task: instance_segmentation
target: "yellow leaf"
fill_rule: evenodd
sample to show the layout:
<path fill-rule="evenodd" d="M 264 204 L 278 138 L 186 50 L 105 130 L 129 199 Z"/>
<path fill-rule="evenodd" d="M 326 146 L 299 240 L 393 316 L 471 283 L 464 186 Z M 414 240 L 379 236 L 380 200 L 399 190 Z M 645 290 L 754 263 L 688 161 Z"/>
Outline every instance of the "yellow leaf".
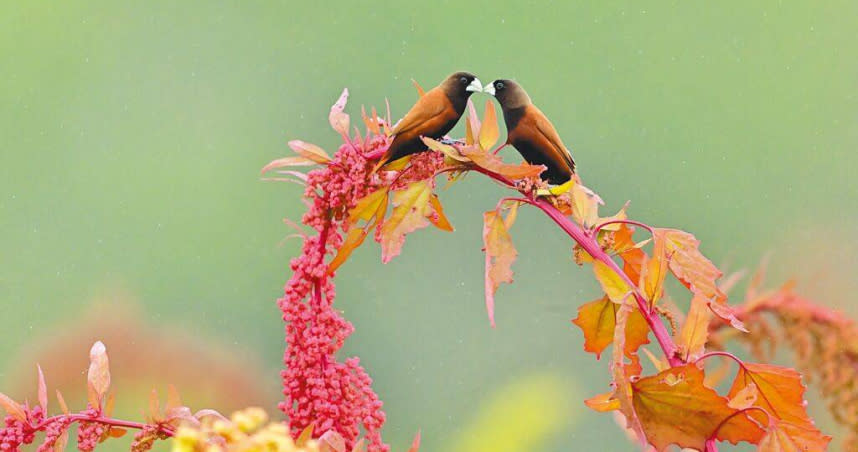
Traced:
<path fill-rule="evenodd" d="M 743 410 L 753 405 L 758 395 L 756 384 L 750 383 L 731 397 L 728 402 L 728 406 L 737 410 Z"/>
<path fill-rule="evenodd" d="M 570 180 L 560 185 L 552 186 L 549 189 L 549 193 L 552 195 L 558 196 L 563 194 L 569 191 L 576 183 L 575 179 L 571 178 Z"/>
<path fill-rule="evenodd" d="M 792 452 L 825 451 L 832 438 L 821 434 L 815 427 L 807 427 L 798 425 L 783 421 L 777 421 L 770 426 L 766 434 L 760 442 L 758 452 Z"/>
<path fill-rule="evenodd" d="M 454 160 L 461 162 L 470 162 L 470 159 L 461 155 L 458 150 L 454 147 L 428 137 L 421 137 L 422 140 L 429 149 L 437 151 Z"/>
<path fill-rule="evenodd" d="M 386 206 L 388 198 L 388 187 L 382 187 L 361 198 L 349 212 L 348 223 L 353 225 L 357 220 L 369 221 L 376 216 L 382 205 Z"/>
<path fill-rule="evenodd" d="M 508 211 L 507 215 L 504 220 L 504 224 L 507 230 L 511 229 L 517 218 L 518 207 L 520 206 L 521 202 L 515 201 L 511 201 L 509 204 Z"/>
<path fill-rule="evenodd" d="M 599 358 L 604 349 L 613 342 L 615 332 L 618 304 L 612 302 L 606 295 L 599 299 L 585 304 L 579 307 L 577 316 L 572 322 L 580 328 L 584 334 L 585 340 L 584 347 L 585 351 L 593 353 Z M 628 315 L 628 319 L 625 328 L 624 348 L 628 358 L 636 352 L 640 346 L 649 342 L 648 336 L 649 328 L 644 317 L 637 309 L 633 309 Z"/>
<path fill-rule="evenodd" d="M 686 319 L 681 328 L 677 342 L 684 361 L 689 362 L 694 360 L 703 354 L 705 345 L 707 341 L 710 319 L 710 315 L 707 301 L 702 296 L 696 295 L 692 299 L 690 309 Z"/>
<path fill-rule="evenodd" d="M 394 192 L 393 197 L 393 203 L 395 207 L 390 217 L 384 221 L 381 231 L 382 261 L 386 263 L 401 252 L 401 248 L 404 242 L 405 235 L 418 229 L 426 227 L 429 223 L 427 217 L 431 212 L 429 201 L 431 193 L 431 181 L 421 181 L 410 184 L 405 190 Z"/>
<path fill-rule="evenodd" d="M 623 278 L 601 261 L 594 261 L 593 266 L 595 275 L 603 290 L 613 303 L 623 303 L 624 299 L 631 293 L 631 287 L 627 284 Z"/>
<path fill-rule="evenodd" d="M 18 403 L 4 394 L 0 392 L 0 406 L 2 406 L 8 414 L 23 422 L 27 422 L 27 416 L 22 406 Z"/>
<path fill-rule="evenodd" d="M 484 150 L 488 151 L 497 142 L 499 135 L 499 130 L 494 105 L 491 100 L 487 100 L 484 118 L 479 136 L 480 147 Z"/>
<path fill-rule="evenodd" d="M 601 198 L 588 188 L 580 184 L 573 184 L 570 190 L 573 206 L 572 212 L 574 217 L 578 223 L 588 228 L 595 226 L 598 222 L 598 206 L 604 203 Z"/>

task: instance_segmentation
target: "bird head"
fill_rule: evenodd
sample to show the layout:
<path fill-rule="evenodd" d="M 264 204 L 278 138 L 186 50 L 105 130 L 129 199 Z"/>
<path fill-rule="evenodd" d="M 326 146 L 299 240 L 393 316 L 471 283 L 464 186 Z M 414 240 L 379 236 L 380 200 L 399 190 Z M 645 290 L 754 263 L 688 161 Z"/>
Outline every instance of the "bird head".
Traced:
<path fill-rule="evenodd" d="M 468 72 L 456 72 L 447 77 L 442 84 L 446 93 L 451 96 L 466 98 L 470 96 L 474 92 L 481 92 L 483 89 L 481 82 L 475 75 Z"/>
<path fill-rule="evenodd" d="M 521 86 L 512 80 L 502 79 L 498 79 L 486 85 L 483 91 L 496 97 L 502 108 L 510 110 L 526 106 L 531 104 L 531 99 Z"/>

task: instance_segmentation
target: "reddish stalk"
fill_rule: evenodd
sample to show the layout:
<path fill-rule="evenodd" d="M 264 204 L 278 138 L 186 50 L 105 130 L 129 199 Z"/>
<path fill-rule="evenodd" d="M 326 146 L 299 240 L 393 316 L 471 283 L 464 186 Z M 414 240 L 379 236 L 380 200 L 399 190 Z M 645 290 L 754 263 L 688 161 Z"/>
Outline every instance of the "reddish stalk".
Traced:
<path fill-rule="evenodd" d="M 71 422 L 92 422 L 117 427 L 129 428 L 141 430 L 152 424 L 149 424 L 99 416 L 94 417 L 81 414 L 70 414 L 68 415 L 57 415 L 46 419 L 36 426 L 31 428 L 35 431 L 41 431 L 49 424 L 57 421 L 61 419 L 65 419 Z M 158 427 L 159 431 L 172 438 L 175 432 L 170 428 L 162 424 L 153 424 Z"/>

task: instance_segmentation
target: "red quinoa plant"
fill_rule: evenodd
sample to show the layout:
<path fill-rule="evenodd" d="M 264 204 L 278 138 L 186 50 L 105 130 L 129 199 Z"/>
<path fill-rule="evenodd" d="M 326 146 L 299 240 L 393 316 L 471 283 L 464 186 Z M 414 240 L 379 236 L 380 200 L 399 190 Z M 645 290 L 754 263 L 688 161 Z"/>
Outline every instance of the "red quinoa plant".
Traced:
<path fill-rule="evenodd" d="M 522 206 L 534 207 L 545 214 L 572 239 L 575 262 L 591 268 L 602 289 L 596 300 L 580 305 L 573 323 L 583 331 L 585 351 L 599 358 L 609 345 L 612 390 L 583 401 L 597 412 L 617 412 L 642 448 L 663 451 L 672 445 L 709 452 L 717 450 L 718 442 L 749 443 L 764 451 L 824 451 L 831 438 L 820 433 L 807 413 L 801 374 L 791 368 L 743 361 L 725 349 L 731 338 L 746 342 L 757 360 L 771 357 L 762 347 L 788 344 L 796 351 L 798 366 L 820 381 L 836 419 L 851 428 L 843 447 L 855 447 L 858 422 L 858 392 L 854 388 L 858 354 L 852 346 L 858 333 L 854 323 L 795 295 L 790 285 L 774 291 L 762 291 L 759 276 L 753 279 L 743 304 L 730 306 L 725 293 L 735 278 L 719 284 L 722 273 L 701 253 L 695 236 L 677 229 L 657 228 L 629 219 L 625 207 L 612 216 L 600 217 L 601 199 L 577 177 L 562 186 L 547 187 L 539 178 L 543 166 L 505 163 L 491 151 L 500 136 L 494 106 L 488 101 L 482 122 L 469 101 L 464 141 L 423 139 L 429 151 L 411 156 L 377 172 L 372 170 L 390 142 L 391 117 L 362 111 L 365 134 L 352 127 L 345 111 L 347 89 L 331 109 L 329 121 L 344 142 L 333 156 L 313 144 L 295 140 L 288 144 L 298 155 L 271 161 L 262 171 L 302 185 L 308 209 L 301 221 L 312 233 L 289 221 L 303 240 L 302 254 L 291 261 L 292 274 L 278 303 L 285 322 L 286 344 L 282 410 L 288 422 L 266 424 L 267 416 L 259 409 L 245 410 L 227 418 L 210 409 L 194 413 L 182 404 L 172 387 L 164 410 L 154 390 L 145 423 L 111 418 L 112 400 L 106 348 L 100 342 L 93 345 L 88 380 L 89 404 L 74 414 L 57 391 L 61 413 L 49 417 L 47 387 L 40 369 L 37 406 L 20 403 L 0 393 L 0 404 L 7 412 L 5 428 L 0 429 L 0 451 L 15 451 L 39 437 L 39 451 L 64 450 L 71 424 L 78 423 L 78 449 L 87 452 L 106 439 L 137 429 L 132 451 L 147 451 L 156 440 L 173 437 L 173 450 L 184 452 L 217 450 L 242 451 L 259 450 L 333 452 L 390 450 L 380 437 L 386 414 L 358 357 L 338 361 L 337 354 L 354 327 L 334 307 L 334 274 L 370 233 L 381 245 L 384 263 L 401 253 L 406 235 L 431 224 L 445 231 L 453 231 L 435 191 L 439 175 L 453 183 L 466 172 L 480 173 L 511 192 L 484 214 L 485 301 L 490 323 L 494 327 L 494 295 L 501 283 L 512 283 L 512 265 L 518 255 L 509 232 Z M 688 290 L 689 310 L 684 314 L 665 298 L 665 282 L 672 277 Z M 738 364 L 736 375 L 724 373 L 724 360 Z M 654 370 L 646 373 L 639 355 L 642 350 Z M 711 371 L 705 365 L 713 360 L 723 365 Z M 292 167 L 314 167 L 305 174 Z M 419 434 L 409 450 L 417 452 Z"/>

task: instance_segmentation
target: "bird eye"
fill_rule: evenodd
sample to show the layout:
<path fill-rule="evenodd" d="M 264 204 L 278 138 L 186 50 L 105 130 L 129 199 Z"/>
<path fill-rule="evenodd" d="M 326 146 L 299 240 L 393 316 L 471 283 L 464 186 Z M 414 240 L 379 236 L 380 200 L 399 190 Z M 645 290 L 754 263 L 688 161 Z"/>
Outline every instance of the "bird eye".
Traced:
<path fill-rule="evenodd" d="M 460 79 L 460 81 L 464 84 L 468 84 L 469 82 L 467 78 L 467 77 L 462 76 Z"/>
<path fill-rule="evenodd" d="M 495 87 L 496 90 L 499 90 L 504 88 L 504 83 L 502 82 L 496 82 Z"/>

